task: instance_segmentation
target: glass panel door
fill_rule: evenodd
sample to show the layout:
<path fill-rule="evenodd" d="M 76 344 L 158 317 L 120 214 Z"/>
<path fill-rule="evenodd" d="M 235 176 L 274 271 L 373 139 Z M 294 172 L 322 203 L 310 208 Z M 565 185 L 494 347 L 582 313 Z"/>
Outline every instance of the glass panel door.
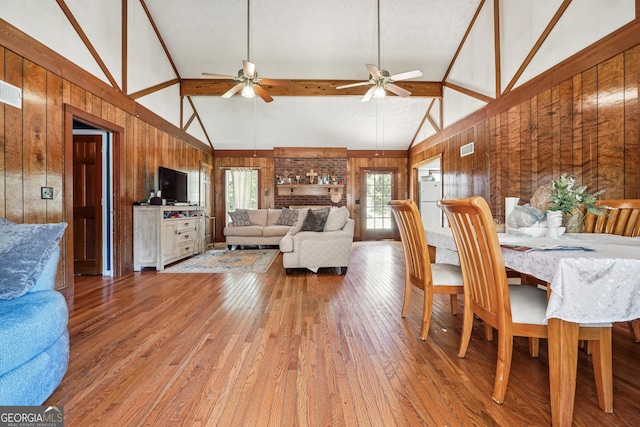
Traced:
<path fill-rule="evenodd" d="M 369 240 L 388 239 L 392 239 L 394 235 L 392 216 L 391 210 L 388 204 L 393 198 L 394 194 L 394 175 L 395 171 L 387 170 L 369 170 L 364 172 L 364 198 L 363 215 L 364 219 L 363 224 L 363 239 Z"/>

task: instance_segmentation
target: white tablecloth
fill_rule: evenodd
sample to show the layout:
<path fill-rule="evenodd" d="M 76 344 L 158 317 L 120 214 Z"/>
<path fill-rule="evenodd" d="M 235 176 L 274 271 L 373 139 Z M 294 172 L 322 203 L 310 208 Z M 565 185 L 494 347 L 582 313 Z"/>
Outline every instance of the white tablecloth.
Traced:
<path fill-rule="evenodd" d="M 558 238 L 533 238 L 499 233 L 500 244 L 531 246 L 556 244 L 589 248 L 594 251 L 561 251 L 557 250 L 521 252 L 503 247 L 502 252 L 506 266 L 522 273 L 528 274 L 550 283 L 552 291 L 546 313 L 546 318 L 559 318 L 567 321 L 583 323 L 595 323 L 632 320 L 640 317 L 640 237 L 634 238 L 603 234 L 581 233 L 565 234 Z M 454 240 L 449 227 L 439 229 L 426 229 L 428 244 L 437 248 L 436 262 L 448 262 L 459 263 Z"/>

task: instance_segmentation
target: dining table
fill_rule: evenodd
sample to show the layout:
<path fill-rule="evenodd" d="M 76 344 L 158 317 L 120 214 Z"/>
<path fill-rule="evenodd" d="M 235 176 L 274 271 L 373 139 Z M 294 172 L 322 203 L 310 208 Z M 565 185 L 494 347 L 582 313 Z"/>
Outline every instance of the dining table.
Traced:
<path fill-rule="evenodd" d="M 580 323 L 605 323 L 634 320 L 640 318 L 640 237 L 629 237 L 606 234 L 582 233 L 565 233 L 558 237 L 534 237 L 524 234 L 498 233 L 505 267 L 536 278 L 547 283 L 550 291 L 545 318 L 548 323 L 548 349 L 552 426 L 572 426 L 575 395 L 578 354 L 578 327 Z M 459 263 L 455 242 L 450 227 L 425 228 L 428 246 L 435 248 L 435 262 Z M 613 412 L 613 402 L 598 402 L 605 412 Z"/>

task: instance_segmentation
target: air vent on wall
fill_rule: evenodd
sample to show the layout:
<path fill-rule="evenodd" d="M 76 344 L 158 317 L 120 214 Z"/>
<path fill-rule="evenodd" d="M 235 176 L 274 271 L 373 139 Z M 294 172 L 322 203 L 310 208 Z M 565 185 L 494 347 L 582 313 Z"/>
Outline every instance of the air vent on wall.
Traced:
<path fill-rule="evenodd" d="M 10 84 L 0 80 L 0 101 L 7 104 L 21 109 L 22 105 L 22 91 L 21 89 Z"/>
<path fill-rule="evenodd" d="M 470 143 L 460 147 L 460 157 L 463 157 L 474 153 L 474 142 L 470 142 Z"/>

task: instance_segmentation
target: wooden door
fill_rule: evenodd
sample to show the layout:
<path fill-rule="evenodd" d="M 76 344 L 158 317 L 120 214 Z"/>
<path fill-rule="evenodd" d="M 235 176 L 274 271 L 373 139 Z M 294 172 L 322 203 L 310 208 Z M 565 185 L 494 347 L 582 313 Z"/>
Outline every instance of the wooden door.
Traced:
<path fill-rule="evenodd" d="M 372 240 L 393 239 L 395 226 L 393 222 L 392 213 L 388 203 L 396 197 L 395 179 L 396 169 L 376 169 L 374 170 L 363 170 L 361 180 L 363 188 L 361 193 L 363 197 L 361 220 L 361 235 L 363 240 Z"/>
<path fill-rule="evenodd" d="M 204 162 L 200 162 L 199 180 L 200 198 L 199 205 L 203 207 L 206 215 L 206 221 L 204 221 L 205 227 L 205 244 L 213 244 L 215 241 L 215 222 L 213 217 L 212 192 L 211 178 L 212 172 L 212 166 Z"/>
<path fill-rule="evenodd" d="M 74 204 L 73 208 L 74 234 L 74 274 L 102 274 L 102 196 L 102 135 L 73 135 L 73 194 Z"/>

